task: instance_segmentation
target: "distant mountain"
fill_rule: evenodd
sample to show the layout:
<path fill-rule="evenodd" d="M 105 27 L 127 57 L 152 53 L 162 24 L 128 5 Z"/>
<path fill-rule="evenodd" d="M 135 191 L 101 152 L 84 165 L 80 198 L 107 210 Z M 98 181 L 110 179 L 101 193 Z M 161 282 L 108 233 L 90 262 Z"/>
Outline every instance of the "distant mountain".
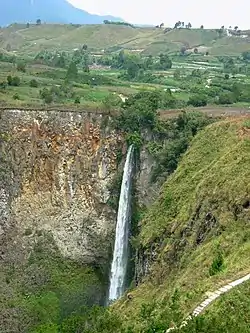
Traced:
<path fill-rule="evenodd" d="M 66 0 L 0 0 L 0 25 L 4 26 L 8 25 L 12 23 L 19 23 L 34 22 L 38 19 L 41 19 L 42 22 L 53 23 L 63 23 L 86 24 L 98 24 L 103 22 L 103 20 L 111 20 L 115 21 L 122 20 L 111 16 L 102 16 L 91 14 L 83 10 L 79 9 L 75 7 Z"/>

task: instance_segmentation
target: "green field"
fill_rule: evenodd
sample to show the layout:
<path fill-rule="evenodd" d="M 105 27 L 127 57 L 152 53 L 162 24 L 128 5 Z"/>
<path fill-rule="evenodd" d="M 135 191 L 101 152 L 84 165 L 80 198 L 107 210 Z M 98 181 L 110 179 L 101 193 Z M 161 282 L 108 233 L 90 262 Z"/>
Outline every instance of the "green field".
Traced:
<path fill-rule="evenodd" d="M 17 24 L 0 30 L 0 48 L 5 48 L 9 47 L 12 51 L 16 51 L 25 54 L 33 54 L 42 49 L 47 50 L 70 50 L 81 47 L 82 44 L 87 44 L 92 51 L 113 50 L 126 49 L 149 54 L 155 55 L 161 52 L 174 52 L 179 51 L 180 47 L 184 46 L 188 49 L 199 47 L 209 50 L 210 54 L 217 55 L 229 54 L 234 55 L 249 50 L 249 38 L 219 36 L 217 30 L 199 29 L 176 29 L 164 33 L 164 29 L 150 28 L 134 28 L 126 26 L 114 25 L 88 25 L 84 26 L 68 25 L 56 25 L 44 24 L 40 26 L 32 25 L 28 28 L 24 25 Z"/>

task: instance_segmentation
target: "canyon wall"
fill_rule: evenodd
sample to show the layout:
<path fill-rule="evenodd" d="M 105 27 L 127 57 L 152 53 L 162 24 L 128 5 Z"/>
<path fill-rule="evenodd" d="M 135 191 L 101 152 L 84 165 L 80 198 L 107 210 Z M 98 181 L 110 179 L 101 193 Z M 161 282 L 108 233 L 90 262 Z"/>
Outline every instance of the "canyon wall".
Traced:
<path fill-rule="evenodd" d="M 117 171 L 117 156 L 126 153 L 126 146 L 121 136 L 109 127 L 109 119 L 104 115 L 82 112 L 36 111 L 5 110 L 0 113 L 0 265 L 1 304 L 0 327 L 6 330 L 11 329 L 16 332 L 28 331 L 28 327 L 35 327 L 39 324 L 33 315 L 37 311 L 32 308 L 41 304 L 41 298 L 50 299 L 49 304 L 53 304 L 55 298 L 60 305 L 58 315 L 67 315 L 84 305 L 98 304 L 103 302 L 107 288 L 109 267 L 112 251 L 116 218 L 116 211 L 109 205 L 110 191 L 110 184 Z"/>
<path fill-rule="evenodd" d="M 15 229 L 17 237 L 16 242 L 20 242 L 24 251 L 28 255 L 30 249 L 36 241 L 39 232 L 44 230 L 50 232 L 58 248 L 63 256 L 86 263 L 107 263 L 115 222 L 115 212 L 111 210 L 107 204 L 109 197 L 108 185 L 116 171 L 117 167 L 116 159 L 118 150 L 122 148 L 122 138 L 103 124 L 103 116 L 76 112 L 37 111 L 22 111 L 14 110 L 1 113 L 1 131 L 2 135 L 1 152 L 2 159 L 1 172 L 1 218 L 0 233 L 2 237 L 10 232 L 8 228 Z"/>

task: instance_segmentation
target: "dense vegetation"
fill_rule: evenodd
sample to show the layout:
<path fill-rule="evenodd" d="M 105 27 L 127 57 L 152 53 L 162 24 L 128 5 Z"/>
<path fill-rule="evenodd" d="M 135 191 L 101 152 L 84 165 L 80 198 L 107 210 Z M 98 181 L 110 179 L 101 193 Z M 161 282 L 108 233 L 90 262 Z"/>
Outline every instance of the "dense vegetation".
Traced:
<path fill-rule="evenodd" d="M 89 307 L 95 304 L 102 304 L 106 281 L 102 276 L 101 272 L 94 268 L 83 266 L 78 263 L 66 259 L 62 257 L 54 243 L 53 238 L 50 234 L 41 231 L 37 236 L 38 240 L 27 262 L 23 263 L 14 263 L 8 266 L 1 266 L 1 271 L 5 279 L 1 279 L 1 329 L 3 332 L 11 327 L 16 332 L 30 332 L 34 333 L 43 332 L 56 332 L 56 327 L 72 314 L 77 315 L 81 314 L 81 307 L 85 305 Z M 23 237 L 29 237 L 32 233 L 32 229 L 26 229 L 24 233 Z"/>
<path fill-rule="evenodd" d="M 167 53 L 160 53 L 156 56 L 139 54 L 122 50 L 118 52 L 111 52 L 104 54 L 93 54 L 86 43 L 74 51 L 40 51 L 33 56 L 25 57 L 8 52 L 0 53 L 1 74 L 0 79 L 0 95 L 2 104 L 23 105 L 32 105 L 55 104 L 80 106 L 111 110 L 119 109 L 121 102 L 131 95 L 140 92 L 152 92 L 164 94 L 168 97 L 158 105 L 158 109 L 178 109 L 188 107 L 203 107 L 207 105 L 229 105 L 244 106 L 250 102 L 249 88 L 250 84 L 248 79 L 250 65 L 247 52 L 243 52 L 240 57 L 230 57 L 222 56 L 218 57 L 204 56 L 196 52 L 190 53 L 186 52 L 173 55 Z"/>

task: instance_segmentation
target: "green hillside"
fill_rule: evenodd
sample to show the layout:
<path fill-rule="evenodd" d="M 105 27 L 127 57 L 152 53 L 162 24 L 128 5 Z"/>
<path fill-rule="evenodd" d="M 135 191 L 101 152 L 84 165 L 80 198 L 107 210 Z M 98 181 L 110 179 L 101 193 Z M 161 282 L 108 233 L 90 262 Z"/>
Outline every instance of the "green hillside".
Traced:
<path fill-rule="evenodd" d="M 228 293 L 222 296 L 200 317 L 196 320 L 189 323 L 182 331 L 182 333 L 209 332 L 225 333 L 223 332 L 231 333 L 238 332 L 242 333 L 246 333 L 250 331 L 250 316 L 249 312 L 250 304 L 250 283 L 248 281 L 242 285 L 234 289 Z"/>
<path fill-rule="evenodd" d="M 142 221 L 140 234 L 137 241 L 140 253 L 144 252 L 144 259 L 150 266 L 149 274 L 137 288 L 131 291 L 132 299 L 118 302 L 115 308 L 119 313 L 123 313 L 125 323 L 133 322 L 135 332 L 146 332 L 146 324 L 142 322 L 141 317 L 142 306 L 154 302 L 154 314 L 160 317 L 166 310 L 163 305 L 164 301 L 166 306 L 177 290 L 179 295 L 178 304 L 181 313 L 187 315 L 205 298 L 205 294 L 223 285 L 226 281 L 235 279 L 242 276 L 250 271 L 249 261 L 250 241 L 249 243 L 250 229 L 249 221 L 250 215 L 250 188 L 249 183 L 250 171 L 248 167 L 250 160 L 250 123 L 248 119 L 227 120 L 210 125 L 196 136 L 176 171 L 167 181 L 162 188 L 159 198 Z"/>
<path fill-rule="evenodd" d="M 143 28 L 109 24 L 107 25 L 78 25 L 42 24 L 41 26 L 31 25 L 28 29 L 25 25 L 15 24 L 7 28 L 0 30 L 0 47 L 5 48 L 11 48 L 12 51 L 17 51 L 21 53 L 35 53 L 42 49 L 53 50 L 70 50 L 80 47 L 86 43 L 92 51 L 119 49 L 123 48 L 154 55 L 160 52 L 173 52 L 178 51 L 184 45 L 187 49 L 200 46 L 207 47 L 210 52 L 215 55 L 227 54 L 237 54 L 249 49 L 249 38 L 231 37 L 219 37 L 218 30 L 198 29 L 177 29 L 168 31 L 163 29 L 155 28 Z"/>

